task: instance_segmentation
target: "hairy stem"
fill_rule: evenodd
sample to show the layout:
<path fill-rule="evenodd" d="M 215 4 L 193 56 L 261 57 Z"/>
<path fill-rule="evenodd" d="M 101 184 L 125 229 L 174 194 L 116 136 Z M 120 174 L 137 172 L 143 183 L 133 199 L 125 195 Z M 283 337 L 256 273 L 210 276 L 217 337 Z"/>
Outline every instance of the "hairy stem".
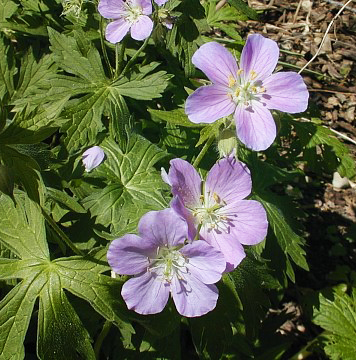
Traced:
<path fill-rule="evenodd" d="M 100 38 L 101 46 L 105 62 L 108 68 L 110 73 L 110 76 L 112 79 L 114 75 L 112 67 L 110 63 L 106 49 L 104 37 L 103 26 L 104 26 L 103 19 L 104 18 L 100 17 Z"/>
<path fill-rule="evenodd" d="M 204 157 L 211 145 L 215 139 L 215 137 L 211 136 L 204 145 L 202 149 L 193 163 L 193 165 L 196 169 L 197 167 L 201 161 L 203 157 Z"/>
<path fill-rule="evenodd" d="M 112 325 L 112 324 L 110 321 L 106 320 L 100 333 L 94 345 L 94 348 L 95 358 L 98 360 L 100 359 L 100 352 L 102 344 L 105 338 L 109 332 Z"/>
<path fill-rule="evenodd" d="M 76 254 L 79 255 L 84 256 L 84 253 L 76 247 L 73 243 L 52 218 L 50 217 L 52 216 L 48 215 L 45 209 L 41 207 L 42 213 L 48 223 L 51 227 L 57 234 L 62 241 Z"/>
<path fill-rule="evenodd" d="M 143 44 L 137 51 L 134 55 L 128 62 L 122 72 L 123 75 L 127 74 L 126 73 L 134 63 L 140 54 L 146 47 L 149 41 L 150 37 L 151 36 L 147 37 Z"/>

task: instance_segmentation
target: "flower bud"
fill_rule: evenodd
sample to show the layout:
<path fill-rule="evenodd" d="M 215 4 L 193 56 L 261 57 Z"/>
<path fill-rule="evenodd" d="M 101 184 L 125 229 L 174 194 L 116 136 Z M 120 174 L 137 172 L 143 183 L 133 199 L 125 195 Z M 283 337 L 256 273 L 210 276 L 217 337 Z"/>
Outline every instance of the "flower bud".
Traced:
<path fill-rule="evenodd" d="M 101 164 L 101 163 L 104 159 L 105 155 L 104 151 L 98 146 L 93 146 L 85 151 L 82 156 L 82 161 L 86 172 L 89 172 Z"/>
<path fill-rule="evenodd" d="M 224 129 L 224 130 L 220 132 L 218 139 L 218 143 L 217 145 L 219 153 L 220 158 L 222 158 L 228 156 L 233 152 L 235 152 L 237 148 L 237 144 L 236 133 L 234 130 L 228 129 Z"/>

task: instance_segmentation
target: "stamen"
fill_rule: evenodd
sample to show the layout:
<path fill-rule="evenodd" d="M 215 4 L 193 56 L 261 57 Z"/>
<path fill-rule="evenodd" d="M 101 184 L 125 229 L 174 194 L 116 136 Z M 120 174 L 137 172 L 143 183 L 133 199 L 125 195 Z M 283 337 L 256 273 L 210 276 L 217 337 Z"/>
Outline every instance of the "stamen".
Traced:
<path fill-rule="evenodd" d="M 257 73 L 253 70 L 251 70 L 250 73 L 250 79 L 252 80 L 256 79 L 257 75 Z"/>
<path fill-rule="evenodd" d="M 220 202 L 220 198 L 214 191 L 213 196 L 213 200 L 214 198 L 215 202 L 219 204 Z"/>
<path fill-rule="evenodd" d="M 258 89 L 259 94 L 260 93 L 263 93 L 267 90 L 262 86 L 261 85 Z"/>
<path fill-rule="evenodd" d="M 245 71 L 243 69 L 239 69 L 237 72 L 237 75 L 239 76 Z"/>
<path fill-rule="evenodd" d="M 237 98 L 240 94 L 240 88 L 238 88 L 235 90 L 235 94 L 234 94 Z"/>
<path fill-rule="evenodd" d="M 236 83 L 236 82 L 235 78 L 231 75 L 229 75 L 228 81 L 228 85 L 231 89 Z"/>
<path fill-rule="evenodd" d="M 257 93 L 257 89 L 254 85 L 253 87 L 252 85 L 251 90 L 253 93 Z"/>

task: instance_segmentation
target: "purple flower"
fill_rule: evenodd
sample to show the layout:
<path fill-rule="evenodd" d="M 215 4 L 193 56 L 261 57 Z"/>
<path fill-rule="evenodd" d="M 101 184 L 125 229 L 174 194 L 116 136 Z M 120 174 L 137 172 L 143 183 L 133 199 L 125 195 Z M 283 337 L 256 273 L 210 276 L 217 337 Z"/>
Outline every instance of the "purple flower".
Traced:
<path fill-rule="evenodd" d="M 154 0 L 155 3 L 160 6 L 164 5 L 168 0 Z"/>
<path fill-rule="evenodd" d="M 203 71 L 211 81 L 212 85 L 200 87 L 192 94 L 188 98 L 186 102 L 186 113 L 191 121 L 197 123 L 211 123 L 221 118 L 234 114 L 236 125 L 237 136 L 246 146 L 254 150 L 265 150 L 272 144 L 276 136 L 276 125 L 269 110 L 273 109 L 293 113 L 304 112 L 308 104 L 308 92 L 301 76 L 294 72 L 283 72 L 272 74 L 279 58 L 279 49 L 275 42 L 260 35 L 256 34 L 249 36 L 241 55 L 239 68 L 232 54 L 220 44 L 214 42 L 206 43 L 197 50 L 193 56 L 192 61 L 194 65 Z"/>
<path fill-rule="evenodd" d="M 99 165 L 100 165 L 103 160 L 105 156 L 105 154 L 103 150 L 98 146 L 95 146 L 88 149 L 83 153 L 82 158 L 83 165 L 85 166 L 85 172 L 89 172 L 95 168 Z"/>
<path fill-rule="evenodd" d="M 268 224 L 265 210 L 259 202 L 252 200 L 242 200 L 251 193 L 251 178 L 249 170 L 245 164 L 236 161 L 233 155 L 222 159 L 212 167 L 207 176 L 206 181 L 202 182 L 201 178 L 192 165 L 181 159 L 175 159 L 170 161 L 171 166 L 168 174 L 162 169 L 163 180 L 169 184 L 174 198 L 170 206 L 178 213 L 187 220 L 190 240 L 194 238 L 199 230 L 199 238 L 205 240 L 224 254 L 226 261 L 226 271 L 232 271 L 246 256 L 242 245 L 253 245 L 262 241 L 267 233 Z"/>
<path fill-rule="evenodd" d="M 107 25 L 106 31 L 106 38 L 110 43 L 119 43 L 130 29 L 132 38 L 136 40 L 143 40 L 151 34 L 153 27 L 153 22 L 147 15 L 152 14 L 152 7 L 151 0 L 100 0 L 98 7 L 99 13 L 106 18 L 116 20 Z"/>
<path fill-rule="evenodd" d="M 107 260 L 115 273 L 130 275 L 136 275 L 124 284 L 121 293 L 129 309 L 141 314 L 153 314 L 161 312 L 165 306 L 171 293 L 174 302 L 179 313 L 184 316 L 191 317 L 200 316 L 214 309 L 218 298 L 218 291 L 214 283 L 219 281 L 225 268 L 225 260 L 223 254 L 215 249 L 204 241 L 200 240 L 185 244 L 188 234 L 186 222 L 171 209 L 167 209 L 160 211 L 152 211 L 145 214 L 141 219 L 138 226 L 139 235 L 128 234 L 112 242 L 107 253 Z"/>

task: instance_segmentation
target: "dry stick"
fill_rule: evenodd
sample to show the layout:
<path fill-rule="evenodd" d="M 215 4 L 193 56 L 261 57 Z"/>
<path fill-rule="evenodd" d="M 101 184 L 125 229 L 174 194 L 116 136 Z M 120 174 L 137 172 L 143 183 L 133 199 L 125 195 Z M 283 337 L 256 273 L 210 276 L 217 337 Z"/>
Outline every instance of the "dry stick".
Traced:
<path fill-rule="evenodd" d="M 333 90 L 320 89 L 308 88 L 308 91 L 311 92 L 322 92 L 331 93 L 347 95 L 356 95 L 356 93 L 352 92 L 345 92 Z"/>
<path fill-rule="evenodd" d="M 216 6 L 215 10 L 217 11 L 221 8 L 226 4 L 227 0 L 220 0 L 218 4 Z"/>
<path fill-rule="evenodd" d="M 313 57 L 306 63 L 298 73 L 299 74 L 306 68 L 310 65 L 310 63 L 314 61 L 314 60 L 319 54 L 327 36 L 330 29 L 334 22 L 342 12 L 348 4 L 352 2 L 354 0 L 348 0 L 342 7 L 338 12 L 333 18 L 329 24 L 326 30 L 322 40 L 319 47 L 318 47 L 317 51 Z"/>
<path fill-rule="evenodd" d="M 293 20 L 293 24 L 295 23 L 300 9 L 302 2 L 302 0 L 300 0 L 297 7 Z"/>

